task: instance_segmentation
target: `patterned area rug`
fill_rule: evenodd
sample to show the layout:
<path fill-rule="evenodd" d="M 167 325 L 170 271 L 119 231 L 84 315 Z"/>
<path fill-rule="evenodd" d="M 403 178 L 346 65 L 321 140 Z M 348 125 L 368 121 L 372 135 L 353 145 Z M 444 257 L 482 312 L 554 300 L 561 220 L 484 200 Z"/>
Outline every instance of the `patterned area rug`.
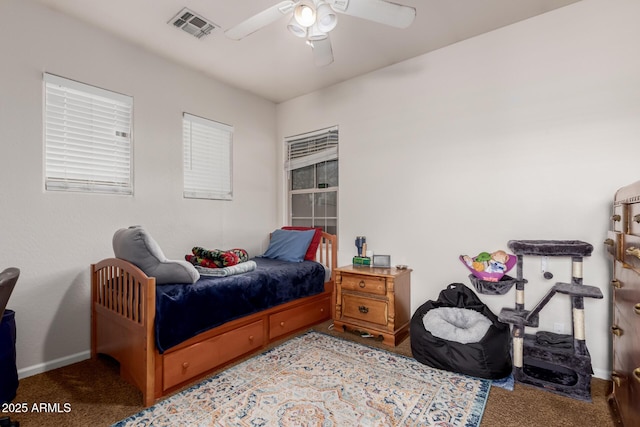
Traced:
<path fill-rule="evenodd" d="M 231 368 L 116 424 L 120 426 L 324 426 L 479 426 L 491 385 L 490 381 L 431 368 L 407 357 L 316 332 L 309 332 Z"/>

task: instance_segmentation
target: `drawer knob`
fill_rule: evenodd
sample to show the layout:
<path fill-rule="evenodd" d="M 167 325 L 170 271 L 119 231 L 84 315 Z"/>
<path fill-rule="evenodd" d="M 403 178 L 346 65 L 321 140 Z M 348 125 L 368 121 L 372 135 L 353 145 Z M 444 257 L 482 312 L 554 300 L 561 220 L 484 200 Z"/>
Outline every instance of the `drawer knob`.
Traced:
<path fill-rule="evenodd" d="M 183 362 L 182 366 L 183 370 L 185 370 L 190 366 L 189 362 Z"/>
<path fill-rule="evenodd" d="M 625 251 L 627 255 L 631 255 L 636 257 L 640 259 L 640 249 L 632 246 L 628 248 Z"/>
<path fill-rule="evenodd" d="M 610 246 L 614 246 L 614 242 L 613 239 L 607 238 L 604 242 L 605 245 Z"/>
<path fill-rule="evenodd" d="M 611 331 L 613 334 L 614 335 L 619 337 L 623 335 L 623 333 L 622 329 L 615 325 L 611 327 Z"/>
<path fill-rule="evenodd" d="M 252 335 L 248 337 L 249 341 L 252 342 L 254 341 L 254 336 Z"/>
<path fill-rule="evenodd" d="M 640 315 L 640 303 L 638 303 L 634 305 L 634 312 L 636 315 Z"/>
<path fill-rule="evenodd" d="M 364 306 L 359 306 L 358 309 L 361 313 L 365 314 L 368 313 L 369 309 L 368 307 Z"/>
<path fill-rule="evenodd" d="M 612 287 L 618 289 L 622 288 L 622 285 L 620 281 L 616 279 L 613 279 L 611 282 Z"/>
<path fill-rule="evenodd" d="M 640 223 L 640 214 L 636 214 L 638 215 L 634 215 L 633 220 L 634 222 L 639 223 Z"/>
<path fill-rule="evenodd" d="M 359 287 L 361 288 L 365 288 L 366 284 L 365 284 L 364 280 L 361 280 L 359 283 Z"/>
<path fill-rule="evenodd" d="M 622 382 L 622 378 L 621 377 L 616 371 L 612 372 L 611 377 L 612 381 L 614 382 L 617 387 L 620 387 Z"/>
<path fill-rule="evenodd" d="M 640 383 L 640 367 L 633 369 L 633 377 L 635 380 L 635 381 Z"/>
<path fill-rule="evenodd" d="M 615 222 L 617 222 L 621 221 L 621 215 L 617 214 L 613 214 L 615 215 L 612 215 L 611 220 Z"/>
<path fill-rule="evenodd" d="M 284 327 L 285 323 L 284 321 L 281 321 L 280 324 L 281 327 Z"/>

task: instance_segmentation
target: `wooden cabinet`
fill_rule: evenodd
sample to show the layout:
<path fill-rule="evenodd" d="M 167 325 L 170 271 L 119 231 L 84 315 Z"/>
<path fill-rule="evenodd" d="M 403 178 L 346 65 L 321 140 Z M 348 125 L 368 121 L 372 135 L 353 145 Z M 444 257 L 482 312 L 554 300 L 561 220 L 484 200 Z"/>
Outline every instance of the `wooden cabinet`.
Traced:
<path fill-rule="evenodd" d="M 615 195 L 609 229 L 605 244 L 613 263 L 612 294 L 612 324 L 611 329 L 613 346 L 612 361 L 612 374 L 613 388 L 609 400 L 615 413 L 625 427 L 640 427 L 640 181 L 620 189 Z"/>
<path fill-rule="evenodd" d="M 410 281 L 411 269 L 400 270 L 395 268 L 382 268 L 363 266 L 347 266 L 336 269 L 336 298 L 334 318 L 334 327 L 338 330 L 349 330 L 368 333 L 376 337 L 382 337 L 383 342 L 388 345 L 395 346 L 408 336 L 411 313 L 410 308 Z"/>

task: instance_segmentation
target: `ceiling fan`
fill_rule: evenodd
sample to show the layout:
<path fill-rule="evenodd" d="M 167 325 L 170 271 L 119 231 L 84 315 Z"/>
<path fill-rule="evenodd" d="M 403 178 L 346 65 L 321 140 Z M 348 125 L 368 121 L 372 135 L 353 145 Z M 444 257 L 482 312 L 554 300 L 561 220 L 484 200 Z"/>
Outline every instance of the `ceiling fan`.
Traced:
<path fill-rule="evenodd" d="M 225 31 L 225 35 L 234 40 L 240 40 L 249 35 L 274 22 L 284 15 L 292 14 L 287 27 L 295 36 L 306 39 L 306 43 L 313 48 L 315 62 L 317 66 L 326 66 L 333 62 L 333 53 L 328 33 L 335 28 L 337 23 L 337 13 L 348 15 L 395 27 L 400 28 L 407 28 L 413 21 L 416 15 L 415 8 L 390 2 L 385 0 L 286 0 L 276 4 Z"/>

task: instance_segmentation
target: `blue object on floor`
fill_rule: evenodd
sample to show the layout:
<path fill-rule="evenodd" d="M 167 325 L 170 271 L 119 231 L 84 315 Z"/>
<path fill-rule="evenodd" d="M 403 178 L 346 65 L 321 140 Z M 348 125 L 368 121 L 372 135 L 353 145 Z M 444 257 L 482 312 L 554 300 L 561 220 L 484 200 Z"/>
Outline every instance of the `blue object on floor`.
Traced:
<path fill-rule="evenodd" d="M 512 372 L 510 375 L 504 378 L 496 380 L 492 380 L 492 386 L 500 387 L 509 391 L 513 391 L 514 389 L 514 384 L 515 380 Z"/>
<path fill-rule="evenodd" d="M 15 313 L 13 310 L 5 309 L 0 325 L 0 404 L 10 402 L 15 398 L 19 384 L 16 363 L 16 336 Z"/>

